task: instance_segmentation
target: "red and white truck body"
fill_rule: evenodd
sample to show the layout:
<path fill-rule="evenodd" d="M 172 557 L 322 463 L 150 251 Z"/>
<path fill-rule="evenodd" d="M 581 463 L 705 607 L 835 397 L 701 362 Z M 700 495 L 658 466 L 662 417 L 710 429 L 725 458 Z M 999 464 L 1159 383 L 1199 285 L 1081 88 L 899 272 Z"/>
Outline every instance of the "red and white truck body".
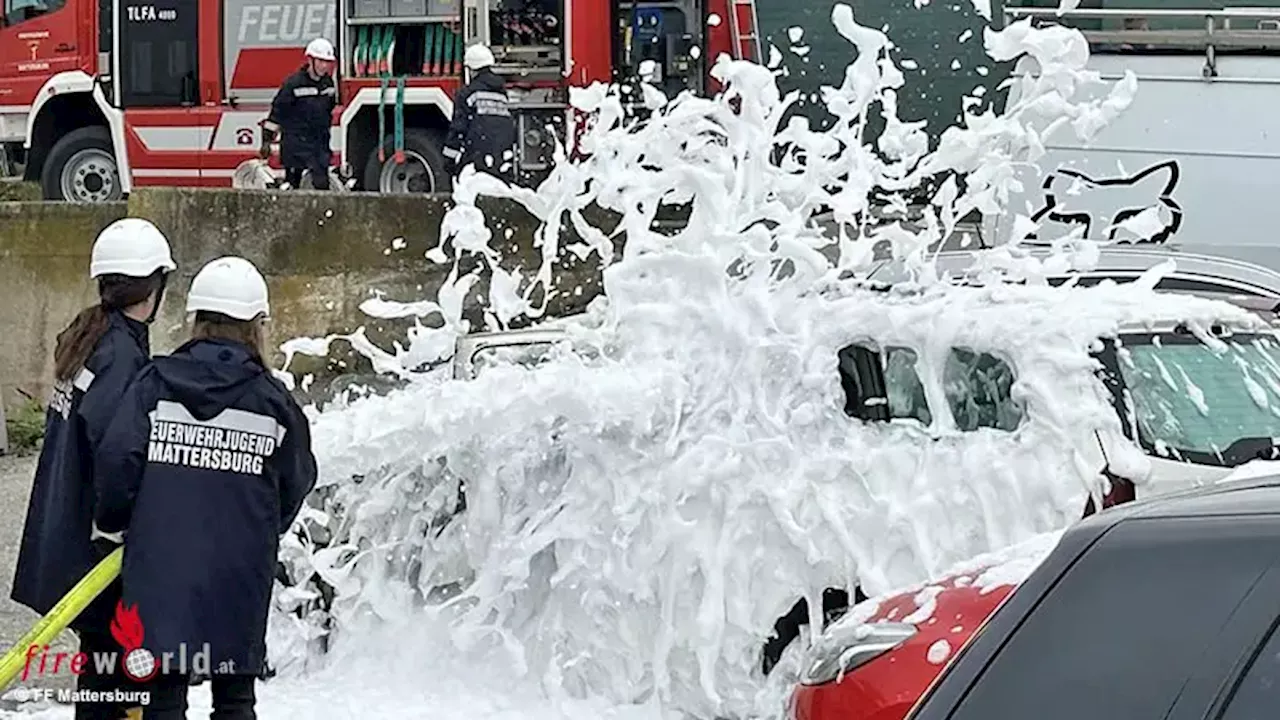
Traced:
<path fill-rule="evenodd" d="M 237 166 L 257 155 L 261 122 L 281 81 L 302 65 L 304 45 L 314 37 L 328 37 L 339 48 L 339 106 L 334 116 L 332 150 L 364 189 L 388 191 L 443 190 L 448 183 L 438 151 L 453 108 L 451 98 L 465 80 L 460 61 L 462 45 L 488 40 L 498 58 L 497 71 L 507 74 L 522 130 L 521 165 L 535 171 L 548 146 L 547 121 L 561 124 L 567 115 L 567 87 L 620 79 L 651 49 L 629 42 L 636 18 L 659 16 L 658 27 L 677 42 L 655 43 L 674 76 L 682 72 L 689 87 L 706 83 L 707 58 L 723 53 L 758 58 L 754 5 L 748 0 L 356 0 L 270 3 L 262 0 L 8 0 L 0 29 L 0 166 L 10 175 L 21 164 L 25 179 L 42 182 L 48 200 L 109 201 L 146 185 L 230 186 Z M 359 74 L 361 47 L 374 34 L 395 38 L 385 83 L 377 74 Z M 396 95 L 400 97 L 402 164 L 393 158 Z M 539 36 L 520 23 L 532 12 L 549 19 Z M 714 14 L 731 22 L 707 21 Z"/>

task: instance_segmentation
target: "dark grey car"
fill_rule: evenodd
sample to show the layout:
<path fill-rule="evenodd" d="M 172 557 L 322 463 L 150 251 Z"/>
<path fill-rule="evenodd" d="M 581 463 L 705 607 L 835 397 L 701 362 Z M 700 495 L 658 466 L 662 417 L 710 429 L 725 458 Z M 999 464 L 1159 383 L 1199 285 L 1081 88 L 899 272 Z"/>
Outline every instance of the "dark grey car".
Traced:
<path fill-rule="evenodd" d="M 912 720 L 1271 720 L 1280 717 L 1280 477 L 1234 483 L 1116 508 L 1089 518 L 1067 532 L 1050 556 L 1016 591 L 956 659 L 908 717 Z"/>

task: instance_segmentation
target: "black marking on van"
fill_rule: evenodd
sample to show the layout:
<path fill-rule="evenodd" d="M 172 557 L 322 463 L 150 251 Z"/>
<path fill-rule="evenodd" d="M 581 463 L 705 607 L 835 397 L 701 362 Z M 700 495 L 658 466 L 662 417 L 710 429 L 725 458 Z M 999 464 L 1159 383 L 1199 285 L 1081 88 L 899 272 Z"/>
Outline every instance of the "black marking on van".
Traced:
<path fill-rule="evenodd" d="M 1038 225 L 1045 221 L 1070 226 L 1084 226 L 1084 238 L 1092 238 L 1091 232 L 1096 222 L 1108 222 L 1107 240 L 1143 244 L 1164 244 L 1182 225 L 1183 209 L 1172 197 L 1180 179 L 1180 166 L 1177 160 L 1168 160 L 1152 165 L 1132 175 L 1117 177 L 1094 178 L 1074 169 L 1060 168 L 1046 176 L 1042 184 L 1045 204 L 1030 217 Z M 1138 215 L 1152 207 L 1159 207 L 1164 228 L 1150 237 L 1131 240 L 1117 237 L 1118 226 L 1123 222 Z M 1132 203 L 1134 195 L 1130 190 L 1144 185 L 1153 187 L 1146 205 Z M 1087 201 L 1067 207 L 1069 196 L 1102 197 L 1101 212 Z M 1040 239 L 1038 234 L 1031 234 L 1026 241 L 1031 245 L 1048 245 L 1049 241 Z M 1067 191 L 1076 187 L 1075 193 Z"/>

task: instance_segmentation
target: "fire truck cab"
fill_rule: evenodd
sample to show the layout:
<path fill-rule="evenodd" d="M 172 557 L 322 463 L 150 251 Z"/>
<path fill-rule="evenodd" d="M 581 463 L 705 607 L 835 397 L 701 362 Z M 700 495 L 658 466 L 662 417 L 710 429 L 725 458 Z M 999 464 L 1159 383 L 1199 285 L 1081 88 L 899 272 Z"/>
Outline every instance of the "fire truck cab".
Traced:
<path fill-rule="evenodd" d="M 519 167 L 528 174 L 546 167 L 556 128 L 565 126 L 568 88 L 635 77 L 642 62 L 666 90 L 703 89 L 709 59 L 721 53 L 757 59 L 760 51 L 752 0 L 279 0 L 5 0 L 0 23 L 0 171 L 42 184 L 45 199 L 92 202 L 120 199 L 138 185 L 230 186 L 237 166 L 256 156 L 261 141 L 260 128 L 279 83 L 302 65 L 304 45 L 317 36 L 334 40 L 340 55 L 337 73 L 340 101 L 333 120 L 332 148 L 338 162 L 360 189 L 387 192 L 439 192 L 451 186 L 440 151 L 453 110 L 452 97 L 467 79 L 461 64 L 463 47 L 474 42 L 489 42 L 498 61 L 494 71 L 505 74 L 520 128 Z"/>

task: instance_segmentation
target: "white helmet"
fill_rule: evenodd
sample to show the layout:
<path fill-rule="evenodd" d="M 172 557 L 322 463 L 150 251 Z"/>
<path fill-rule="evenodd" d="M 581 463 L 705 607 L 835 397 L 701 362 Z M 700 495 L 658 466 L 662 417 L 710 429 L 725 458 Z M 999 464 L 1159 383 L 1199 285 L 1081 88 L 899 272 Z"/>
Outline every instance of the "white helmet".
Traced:
<path fill-rule="evenodd" d="M 243 321 L 249 321 L 260 315 L 269 316 L 268 293 L 265 279 L 251 262 L 241 257 L 228 256 L 213 260 L 204 266 L 193 279 L 187 298 L 186 312 L 209 311 L 219 313 Z"/>
<path fill-rule="evenodd" d="M 335 61 L 335 52 L 334 47 L 330 41 L 324 38 L 317 38 L 308 43 L 304 54 L 308 57 L 324 61 Z"/>
<path fill-rule="evenodd" d="M 489 67 L 495 64 L 496 60 L 491 50 L 486 46 L 482 44 L 475 44 L 466 48 L 464 55 L 464 65 L 469 69 L 474 71 Z"/>
<path fill-rule="evenodd" d="M 90 277 L 95 279 L 103 275 L 114 274 L 136 277 L 147 277 L 159 270 L 171 273 L 176 267 L 167 238 L 151 221 L 139 218 L 124 218 L 113 222 L 99 233 L 92 248 L 90 268 Z"/>

